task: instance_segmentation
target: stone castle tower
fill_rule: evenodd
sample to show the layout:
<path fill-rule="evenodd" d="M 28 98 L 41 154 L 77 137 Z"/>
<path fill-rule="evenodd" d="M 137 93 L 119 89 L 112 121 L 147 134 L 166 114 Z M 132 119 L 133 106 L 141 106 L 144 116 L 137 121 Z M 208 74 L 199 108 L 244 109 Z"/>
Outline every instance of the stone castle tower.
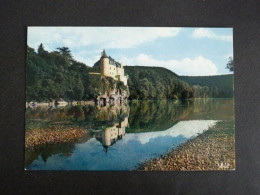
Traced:
<path fill-rule="evenodd" d="M 99 73 L 103 76 L 110 77 L 116 80 L 122 81 L 126 86 L 128 77 L 124 75 L 124 69 L 123 64 L 116 61 L 112 58 L 110 56 L 108 57 L 104 49 L 101 53 L 101 55 L 100 60 L 95 63 L 93 67 L 93 71 Z"/>

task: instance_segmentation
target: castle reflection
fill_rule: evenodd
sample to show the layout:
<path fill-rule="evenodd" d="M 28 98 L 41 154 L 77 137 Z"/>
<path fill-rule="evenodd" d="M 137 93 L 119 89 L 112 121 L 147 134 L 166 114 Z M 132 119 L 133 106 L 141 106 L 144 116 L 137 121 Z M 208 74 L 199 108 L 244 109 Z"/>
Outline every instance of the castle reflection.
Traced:
<path fill-rule="evenodd" d="M 106 152 L 107 152 L 109 147 L 116 143 L 117 141 L 122 139 L 125 134 L 126 130 L 126 128 L 128 125 L 128 117 L 125 117 L 124 120 L 118 123 L 117 123 L 110 127 L 105 128 L 104 130 L 99 132 L 95 132 L 94 135 L 96 139 L 97 140 L 103 145 L 105 153 Z"/>

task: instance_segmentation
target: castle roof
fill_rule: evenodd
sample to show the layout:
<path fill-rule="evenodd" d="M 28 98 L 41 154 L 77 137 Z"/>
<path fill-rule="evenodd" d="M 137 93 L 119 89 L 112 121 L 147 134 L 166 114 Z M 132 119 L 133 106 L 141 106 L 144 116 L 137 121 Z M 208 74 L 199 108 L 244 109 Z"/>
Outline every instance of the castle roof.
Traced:
<path fill-rule="evenodd" d="M 105 51 L 106 50 L 103 50 L 101 56 L 101 58 L 99 59 L 106 58 L 110 59 L 109 60 L 109 64 L 112 65 L 116 66 L 117 67 L 121 67 L 120 63 L 115 60 L 110 56 L 108 57 Z M 99 61 L 98 61 L 94 64 L 94 68 L 96 66 L 98 66 L 100 65 L 100 60 Z"/>
<path fill-rule="evenodd" d="M 109 55 L 108 59 L 109 57 L 109 64 L 114 65 L 117 67 L 120 67 L 120 63 L 116 61 L 111 57 Z"/>
<path fill-rule="evenodd" d="M 108 58 L 108 56 L 106 54 L 105 50 L 103 50 L 101 58 Z"/>

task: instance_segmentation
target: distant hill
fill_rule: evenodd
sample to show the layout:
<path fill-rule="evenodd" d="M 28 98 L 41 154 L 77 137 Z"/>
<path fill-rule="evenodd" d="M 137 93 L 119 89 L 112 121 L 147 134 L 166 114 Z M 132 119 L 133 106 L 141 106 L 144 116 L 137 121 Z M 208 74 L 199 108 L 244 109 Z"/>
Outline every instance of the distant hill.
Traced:
<path fill-rule="evenodd" d="M 217 87 L 220 92 L 225 93 L 230 97 L 233 97 L 233 92 L 234 76 L 233 74 L 229 74 L 227 75 L 223 75 L 205 76 L 180 76 L 179 78 L 184 81 L 190 84 L 191 85 L 196 85 L 212 87 Z"/>
<path fill-rule="evenodd" d="M 124 66 L 125 72 L 129 77 L 128 82 L 129 89 L 130 93 L 130 99 L 184 99 L 193 97 L 193 93 L 192 89 L 189 85 L 178 78 L 179 76 L 171 71 L 165 68 L 159 67 L 135 66 Z"/>
<path fill-rule="evenodd" d="M 165 68 L 159 67 L 135 66 L 125 66 L 125 73 L 129 76 L 128 83 L 129 88 L 130 92 L 130 99 L 179 99 L 207 97 L 226 98 L 233 97 L 233 74 L 228 75 L 206 76 L 179 76 L 173 72 Z"/>
<path fill-rule="evenodd" d="M 223 75 L 205 76 L 180 76 L 179 78 L 184 81 L 187 82 L 192 85 L 198 85 L 205 86 L 222 88 L 229 89 L 233 89 L 233 82 L 234 76 L 233 74 L 229 74 L 227 75 Z"/>

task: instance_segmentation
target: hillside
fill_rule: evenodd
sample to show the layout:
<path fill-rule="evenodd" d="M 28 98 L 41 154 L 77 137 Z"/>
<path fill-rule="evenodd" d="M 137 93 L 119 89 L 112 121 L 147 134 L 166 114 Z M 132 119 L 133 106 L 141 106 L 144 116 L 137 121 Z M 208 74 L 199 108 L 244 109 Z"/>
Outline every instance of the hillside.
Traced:
<path fill-rule="evenodd" d="M 125 66 L 125 73 L 129 76 L 128 80 L 128 84 L 130 92 L 130 99 L 178 99 L 193 98 L 193 92 L 190 86 L 186 83 L 179 79 L 177 75 L 171 71 L 165 68 L 157 67 L 135 66 Z"/>
<path fill-rule="evenodd" d="M 99 97 L 109 96 L 116 93 L 126 99 L 130 93 L 129 99 L 146 100 L 175 99 L 181 99 L 207 97 L 213 97 L 222 98 L 233 97 L 233 75 L 212 76 L 202 77 L 181 77 L 166 68 L 158 67 L 136 66 L 124 66 L 125 74 L 128 75 L 128 88 L 123 82 L 112 79 L 113 78 L 89 74 L 92 70 L 92 68 L 84 64 L 73 59 L 71 52 L 67 47 L 57 48 L 59 50 L 50 52 L 45 50 L 41 43 L 37 51 L 27 46 L 27 64 L 26 87 L 26 98 L 27 102 L 33 101 L 42 102 L 44 101 L 49 102 L 62 99 L 69 102 L 85 100 L 98 100 Z"/>
<path fill-rule="evenodd" d="M 74 60 L 69 49 L 65 47 L 57 48 L 60 51 L 47 52 L 44 48 L 42 44 L 41 44 L 36 52 L 33 48 L 27 47 L 27 64 L 26 87 L 26 98 L 27 102 L 34 101 L 41 102 L 45 101 L 48 102 L 63 99 L 69 102 L 73 101 L 90 100 L 94 100 L 101 95 L 110 93 L 111 91 L 118 90 L 120 94 L 126 90 L 126 86 L 122 82 L 116 81 L 113 79 L 89 74 L 91 68 L 85 64 Z"/>
<path fill-rule="evenodd" d="M 198 85 L 203 86 L 214 87 L 218 88 L 219 93 L 220 97 L 223 96 L 233 97 L 233 92 L 234 76 L 233 74 L 229 74 L 227 75 L 223 75 L 205 76 L 180 76 L 179 78 L 184 81 L 190 84 L 191 85 Z"/>
<path fill-rule="evenodd" d="M 132 66 L 125 66 L 125 72 L 129 77 L 128 82 L 130 93 L 130 99 L 175 99 L 198 98 L 202 98 L 206 97 L 215 98 L 233 98 L 233 74 L 227 75 L 205 76 L 179 76 L 166 68 L 158 67 Z"/>

